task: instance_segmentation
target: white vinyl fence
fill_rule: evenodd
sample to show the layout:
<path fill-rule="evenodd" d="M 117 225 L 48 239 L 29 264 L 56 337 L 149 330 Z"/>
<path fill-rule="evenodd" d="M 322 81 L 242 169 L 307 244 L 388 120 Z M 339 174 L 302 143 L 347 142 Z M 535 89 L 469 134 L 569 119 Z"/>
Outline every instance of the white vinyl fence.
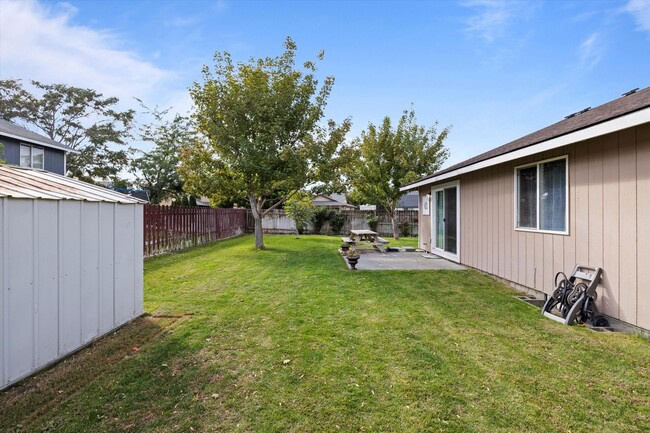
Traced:
<path fill-rule="evenodd" d="M 392 226 L 390 216 L 387 212 L 374 212 L 354 210 L 343 210 L 339 212 L 344 214 L 346 219 L 342 229 L 342 233 L 349 233 L 349 230 L 368 229 L 369 227 L 366 221 L 367 214 L 376 214 L 379 220 L 377 231 L 383 236 L 392 236 Z M 285 214 L 284 210 L 273 210 L 263 217 L 262 226 L 265 233 L 289 234 L 296 231 L 294 222 Z M 408 220 L 410 224 L 410 236 L 417 236 L 418 232 L 418 210 L 405 210 L 403 211 L 398 211 L 398 221 Z M 248 211 L 247 231 L 252 232 L 254 229 L 254 220 L 251 212 Z M 323 234 L 338 234 L 336 233 L 330 233 L 327 225 L 322 230 Z M 307 233 L 313 233 L 313 228 L 310 223 L 307 228 Z"/>

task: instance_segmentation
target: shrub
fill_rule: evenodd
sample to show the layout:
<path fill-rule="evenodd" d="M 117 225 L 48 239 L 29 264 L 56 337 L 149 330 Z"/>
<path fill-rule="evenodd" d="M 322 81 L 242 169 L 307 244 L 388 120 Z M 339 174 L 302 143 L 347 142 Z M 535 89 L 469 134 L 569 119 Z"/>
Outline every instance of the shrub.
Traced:
<path fill-rule="evenodd" d="M 330 215 L 333 211 L 325 207 L 318 207 L 311 218 L 313 224 L 315 233 L 320 234 L 325 223 L 330 220 Z"/>
<path fill-rule="evenodd" d="M 377 216 L 373 214 L 369 214 L 366 218 L 366 222 L 367 222 L 371 230 L 376 232 L 377 231 L 378 223 L 379 221 Z"/>
<path fill-rule="evenodd" d="M 331 230 L 332 230 L 333 234 L 341 234 L 343 226 L 346 220 L 346 216 L 341 212 L 336 212 L 332 211 L 330 215 L 329 221 Z"/>
<path fill-rule="evenodd" d="M 404 219 L 399 225 L 400 236 L 403 237 L 409 237 L 411 234 L 412 225 L 409 220 Z"/>

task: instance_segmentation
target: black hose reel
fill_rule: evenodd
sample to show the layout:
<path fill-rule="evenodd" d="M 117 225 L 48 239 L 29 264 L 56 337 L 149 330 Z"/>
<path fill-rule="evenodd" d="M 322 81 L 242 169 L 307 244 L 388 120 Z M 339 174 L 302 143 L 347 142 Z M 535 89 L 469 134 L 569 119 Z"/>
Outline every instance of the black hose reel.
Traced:
<path fill-rule="evenodd" d="M 596 290 L 602 274 L 602 269 L 598 267 L 592 267 L 580 265 L 576 265 L 571 275 L 567 277 L 563 272 L 558 272 L 555 277 L 555 288 L 551 296 L 549 296 L 542 309 L 542 314 L 546 317 L 558 322 L 568 325 L 588 323 L 595 327 L 609 327 L 609 322 L 606 317 L 598 313 L 596 305 L 597 294 Z"/>

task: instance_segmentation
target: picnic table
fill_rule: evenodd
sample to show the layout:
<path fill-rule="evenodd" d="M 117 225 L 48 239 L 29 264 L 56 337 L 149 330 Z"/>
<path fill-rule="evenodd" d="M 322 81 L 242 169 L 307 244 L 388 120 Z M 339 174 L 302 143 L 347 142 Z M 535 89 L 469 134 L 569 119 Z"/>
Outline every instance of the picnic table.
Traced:
<path fill-rule="evenodd" d="M 388 241 L 380 237 L 378 233 L 370 230 L 351 230 L 349 237 L 342 237 L 341 240 L 349 245 L 357 246 L 358 245 L 369 245 L 383 253 L 385 252 L 384 245 L 389 243 Z"/>

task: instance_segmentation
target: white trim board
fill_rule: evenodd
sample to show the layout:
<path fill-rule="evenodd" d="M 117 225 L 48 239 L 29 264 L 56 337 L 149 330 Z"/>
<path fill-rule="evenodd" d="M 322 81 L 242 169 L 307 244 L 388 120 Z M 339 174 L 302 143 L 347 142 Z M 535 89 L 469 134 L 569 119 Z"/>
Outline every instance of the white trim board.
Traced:
<path fill-rule="evenodd" d="M 399 191 L 406 191 L 438 182 L 481 169 L 511 161 L 579 142 L 603 135 L 650 122 L 650 106 L 643 109 L 624 115 L 614 119 L 579 130 L 520 149 L 485 160 L 436 176 L 402 187 Z"/>

